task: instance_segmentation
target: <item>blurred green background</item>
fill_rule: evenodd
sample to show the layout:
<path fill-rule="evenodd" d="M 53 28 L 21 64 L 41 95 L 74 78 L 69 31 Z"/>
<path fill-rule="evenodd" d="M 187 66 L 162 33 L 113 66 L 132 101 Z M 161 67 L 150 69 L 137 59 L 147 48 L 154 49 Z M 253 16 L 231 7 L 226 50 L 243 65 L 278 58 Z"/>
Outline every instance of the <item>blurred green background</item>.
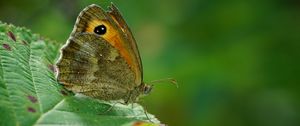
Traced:
<path fill-rule="evenodd" d="M 162 122 L 171 126 L 195 125 L 210 126 L 300 126 L 300 120 L 300 10 L 300 0 L 171 0 L 153 0 L 149 1 L 133 0 L 112 0 L 119 8 L 131 29 L 137 41 L 144 66 L 144 77 L 146 82 L 167 77 L 175 77 L 179 83 L 179 88 L 168 84 L 156 84 L 151 94 L 141 100 L 147 111 L 157 116 Z M 72 29 L 78 13 L 86 6 L 93 3 L 100 4 L 104 9 L 112 1 L 96 0 L 29 0 L 24 1 L 16 0 L 2 1 L 0 3 L 0 20 L 19 26 L 24 26 L 37 33 L 62 43 L 66 41 Z"/>

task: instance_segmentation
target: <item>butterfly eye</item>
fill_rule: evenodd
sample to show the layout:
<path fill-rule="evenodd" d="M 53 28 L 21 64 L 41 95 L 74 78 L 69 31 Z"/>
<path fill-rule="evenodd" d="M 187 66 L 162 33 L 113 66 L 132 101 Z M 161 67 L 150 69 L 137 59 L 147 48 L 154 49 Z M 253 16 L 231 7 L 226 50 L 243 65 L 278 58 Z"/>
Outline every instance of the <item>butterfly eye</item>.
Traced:
<path fill-rule="evenodd" d="M 98 34 L 99 35 L 104 35 L 106 33 L 107 29 L 104 25 L 100 25 L 94 28 L 94 33 Z"/>
<path fill-rule="evenodd" d="M 144 94 L 149 94 L 150 93 L 152 89 L 152 85 L 146 85 L 144 88 Z"/>

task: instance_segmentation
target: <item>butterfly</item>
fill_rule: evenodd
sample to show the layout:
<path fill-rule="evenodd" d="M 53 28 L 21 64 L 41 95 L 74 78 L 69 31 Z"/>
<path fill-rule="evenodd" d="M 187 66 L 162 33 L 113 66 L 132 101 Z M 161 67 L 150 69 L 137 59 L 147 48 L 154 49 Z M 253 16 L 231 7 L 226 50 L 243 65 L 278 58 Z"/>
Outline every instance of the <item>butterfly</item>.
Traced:
<path fill-rule="evenodd" d="M 61 49 L 61 56 L 56 64 L 58 72 L 57 73 L 57 79 L 66 89 L 76 93 L 80 93 L 93 98 L 104 100 L 124 100 L 125 104 L 137 102 L 140 96 L 148 94 L 152 90 L 152 85 L 145 84 L 143 80 L 143 71 L 142 64 L 138 48 L 135 40 L 129 28 L 118 9 L 114 4 L 110 4 L 108 11 L 104 11 L 100 6 L 93 4 L 84 9 L 79 15 L 76 21 L 76 23 L 70 36 L 65 45 Z"/>

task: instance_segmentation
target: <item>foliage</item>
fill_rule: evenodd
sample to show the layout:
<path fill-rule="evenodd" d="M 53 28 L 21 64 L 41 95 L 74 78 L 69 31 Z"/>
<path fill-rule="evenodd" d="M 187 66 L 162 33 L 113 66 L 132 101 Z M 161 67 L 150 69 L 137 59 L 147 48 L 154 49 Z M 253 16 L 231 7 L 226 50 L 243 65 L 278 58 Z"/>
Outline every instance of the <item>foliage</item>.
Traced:
<path fill-rule="evenodd" d="M 28 30 L 24 28 L 20 28 L 4 24 L 0 22 L 0 77 L 0 125 L 3 126 L 17 125 L 24 126 L 34 125 L 38 126 L 49 125 L 88 125 L 86 126 L 99 125 L 107 126 L 116 125 L 124 125 L 149 124 L 147 116 L 155 123 L 160 123 L 153 115 L 144 113 L 144 109 L 140 105 L 136 104 L 126 106 L 117 102 L 107 102 L 80 95 L 75 95 L 67 91 L 56 81 L 54 64 L 59 54 L 59 49 L 61 45 L 54 41 L 43 38 L 37 34 L 33 34 Z"/>

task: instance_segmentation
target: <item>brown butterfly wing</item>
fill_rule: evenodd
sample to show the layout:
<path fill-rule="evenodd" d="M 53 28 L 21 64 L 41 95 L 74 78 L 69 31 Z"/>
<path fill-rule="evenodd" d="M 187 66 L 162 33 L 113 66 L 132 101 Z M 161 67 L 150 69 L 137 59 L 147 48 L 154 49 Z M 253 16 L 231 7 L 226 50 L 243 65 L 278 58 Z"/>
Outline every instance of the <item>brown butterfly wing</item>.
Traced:
<path fill-rule="evenodd" d="M 80 14 L 77 19 L 76 24 L 71 35 L 73 35 L 79 33 L 93 33 L 93 28 L 100 24 L 99 23 L 99 22 L 103 22 L 109 27 L 108 31 L 113 31 L 115 35 L 114 37 L 106 38 L 106 36 L 102 36 L 102 38 L 107 40 L 115 48 L 120 52 L 122 58 L 124 58 L 131 69 L 134 71 L 135 75 L 135 81 L 133 84 L 137 86 L 141 84 L 143 80 L 142 69 L 142 65 L 138 49 L 134 38 L 130 30 L 125 21 L 116 7 L 112 4 L 109 9 L 111 9 L 107 12 L 105 11 L 100 7 L 94 4 L 85 8 Z"/>
<path fill-rule="evenodd" d="M 93 34 L 85 33 L 75 34 L 75 36 L 70 38 L 67 44 L 62 48 L 61 53 L 61 57 L 57 64 L 58 70 L 59 71 L 57 77 L 60 83 L 62 83 L 68 89 L 72 91 L 77 92 L 93 97 L 105 100 L 110 100 L 121 99 L 128 95 L 129 91 L 134 89 L 133 81 L 134 83 L 135 76 L 131 69 L 128 66 L 126 62 L 120 55 L 117 50 L 113 47 L 105 40 L 98 36 Z"/>
<path fill-rule="evenodd" d="M 96 5 L 90 5 L 82 11 L 78 17 L 72 33 L 68 41 L 61 51 L 61 57 L 57 64 L 58 72 L 57 78 L 66 88 L 72 91 L 77 92 L 93 97 L 105 100 L 123 99 L 128 101 L 131 97 L 136 97 L 140 94 L 136 93 L 132 96 L 132 92 L 138 89 L 137 87 L 142 86 L 142 66 L 138 50 L 134 39 L 127 25 L 115 6 L 112 5 L 109 12 L 105 12 L 102 8 Z M 107 28 L 107 33 L 104 35 L 98 35 L 93 32 L 94 28 L 103 23 Z"/>

